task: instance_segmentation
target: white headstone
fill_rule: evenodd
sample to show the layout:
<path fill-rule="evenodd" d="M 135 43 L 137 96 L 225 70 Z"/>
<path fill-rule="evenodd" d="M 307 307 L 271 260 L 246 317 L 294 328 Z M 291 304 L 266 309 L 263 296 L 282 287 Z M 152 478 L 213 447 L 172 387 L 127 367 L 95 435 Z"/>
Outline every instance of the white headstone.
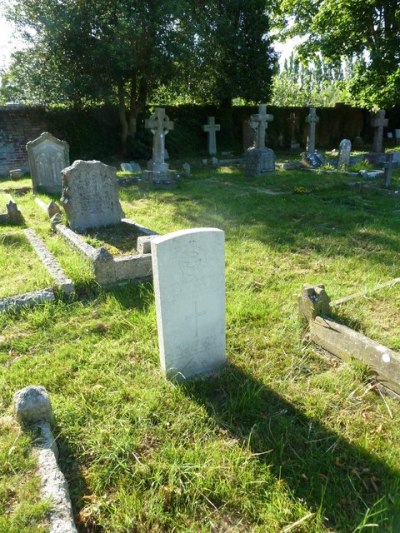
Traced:
<path fill-rule="evenodd" d="M 151 243 L 154 282 L 161 367 L 168 377 L 186 378 L 199 374 L 209 373 L 225 363 L 225 291 L 224 258 L 224 231 L 213 228 L 201 228 L 179 231 L 153 239 Z"/>
<path fill-rule="evenodd" d="M 41 189 L 46 192 L 59 194 L 62 190 L 62 185 L 61 170 L 69 165 L 69 146 L 67 142 L 58 139 L 49 133 L 45 131 L 36 139 L 27 143 L 26 148 L 27 148 L 31 177 L 34 190 Z"/>
<path fill-rule="evenodd" d="M 350 162 L 351 146 L 352 148 L 351 141 L 347 139 L 343 139 L 340 143 L 339 148 L 338 163 L 338 167 L 345 167 L 349 165 Z"/>
<path fill-rule="evenodd" d="M 208 124 L 203 126 L 203 131 L 208 133 L 208 149 L 209 155 L 216 155 L 217 151 L 216 138 L 216 132 L 220 130 L 221 126 L 219 124 L 215 124 L 215 117 L 211 116 L 208 119 Z"/>
<path fill-rule="evenodd" d="M 89 228 L 101 227 L 120 223 L 124 215 L 118 198 L 118 182 L 116 176 L 116 169 L 97 161 L 84 161 L 78 160 L 62 171 L 63 181 L 63 194 L 61 202 L 66 212 L 70 228 L 75 231 L 82 231 Z"/>

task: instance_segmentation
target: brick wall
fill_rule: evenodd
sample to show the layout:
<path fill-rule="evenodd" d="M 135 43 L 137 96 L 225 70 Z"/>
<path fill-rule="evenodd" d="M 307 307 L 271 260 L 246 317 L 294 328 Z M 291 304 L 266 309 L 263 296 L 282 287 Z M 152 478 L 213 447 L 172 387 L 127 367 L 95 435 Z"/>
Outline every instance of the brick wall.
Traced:
<path fill-rule="evenodd" d="M 20 105 L 8 105 L 6 106 L 0 106 L 0 175 L 7 175 L 10 169 L 22 168 L 25 172 L 29 170 L 26 148 L 26 143 L 38 137 L 46 128 L 44 109 L 39 107 L 31 108 Z"/>

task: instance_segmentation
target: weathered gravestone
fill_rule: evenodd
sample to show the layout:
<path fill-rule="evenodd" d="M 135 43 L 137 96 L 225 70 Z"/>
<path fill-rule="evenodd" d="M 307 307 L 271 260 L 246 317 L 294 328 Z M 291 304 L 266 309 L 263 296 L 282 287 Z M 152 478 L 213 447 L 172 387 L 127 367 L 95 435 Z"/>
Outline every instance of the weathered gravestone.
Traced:
<path fill-rule="evenodd" d="M 116 176 L 116 169 L 97 161 L 84 161 L 78 160 L 62 171 L 63 183 L 63 193 L 61 202 L 65 210 L 70 228 L 74 231 L 82 231 L 86 229 L 106 226 L 120 223 L 124 215 L 118 197 L 118 184 Z"/>
<path fill-rule="evenodd" d="M 309 125 L 309 131 L 307 141 L 307 145 L 306 149 L 308 153 L 315 153 L 316 135 L 316 125 L 319 121 L 319 117 L 317 116 L 315 107 L 310 107 L 309 115 L 306 117 L 306 121 Z"/>
<path fill-rule="evenodd" d="M 67 142 L 58 139 L 49 133 L 45 131 L 36 139 L 27 143 L 26 147 L 27 149 L 31 176 L 34 190 L 40 189 L 46 192 L 59 194 L 62 190 L 62 185 L 61 170 L 69 165 L 69 146 Z"/>
<path fill-rule="evenodd" d="M 267 106 L 264 104 L 260 104 L 258 113 L 251 116 L 250 123 L 251 127 L 255 130 L 255 146 L 246 150 L 245 157 L 245 167 L 246 175 L 253 176 L 266 172 L 275 171 L 275 155 L 273 151 L 265 146 L 266 131 L 268 127 L 268 122 L 273 121 L 273 115 L 267 113 Z"/>
<path fill-rule="evenodd" d="M 224 231 L 212 228 L 200 228 L 174 232 L 165 236 L 154 238 L 151 243 L 155 295 L 161 367 L 168 377 L 186 378 L 199 374 L 209 373 L 225 363 L 225 298 L 224 253 Z"/>
<path fill-rule="evenodd" d="M 351 146 L 351 141 L 347 139 L 343 139 L 340 143 L 339 147 L 338 162 L 338 168 L 341 168 L 349 166 L 350 160 L 351 149 L 352 145 Z"/>
<path fill-rule="evenodd" d="M 295 150 L 299 148 L 300 146 L 299 142 L 296 139 L 296 135 L 297 119 L 296 114 L 293 112 L 291 112 L 288 121 L 290 125 L 290 136 L 291 134 L 290 141 L 290 148 L 291 150 Z"/>
<path fill-rule="evenodd" d="M 388 119 L 385 118 L 385 110 L 379 110 L 373 117 L 371 121 L 371 125 L 374 129 L 374 133 L 372 151 L 374 153 L 382 153 L 383 149 L 383 132 L 384 128 L 388 126 Z"/>
<path fill-rule="evenodd" d="M 215 117 L 211 116 L 208 119 L 208 124 L 203 126 L 203 131 L 208 133 L 208 151 L 210 155 L 216 155 L 217 151 L 216 138 L 216 132 L 219 131 L 221 127 L 220 124 L 215 124 Z"/>
<path fill-rule="evenodd" d="M 165 137 L 169 131 L 173 129 L 173 124 L 165 113 L 165 108 L 156 108 L 155 111 L 151 117 L 145 121 L 145 128 L 150 129 L 153 134 L 153 144 L 152 159 L 148 161 L 147 167 L 150 172 L 154 173 L 154 177 L 161 181 L 168 181 L 171 179 L 168 175 L 169 165 L 165 162 L 166 158 Z"/>

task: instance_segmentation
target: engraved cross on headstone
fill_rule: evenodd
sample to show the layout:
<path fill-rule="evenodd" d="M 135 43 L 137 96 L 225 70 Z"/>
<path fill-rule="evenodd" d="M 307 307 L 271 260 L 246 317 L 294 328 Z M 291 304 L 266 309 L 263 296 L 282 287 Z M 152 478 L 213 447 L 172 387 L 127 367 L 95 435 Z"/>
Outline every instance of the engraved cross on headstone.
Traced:
<path fill-rule="evenodd" d="M 250 125 L 256 132 L 256 144 L 255 148 L 260 149 L 265 148 L 265 143 L 266 131 L 268 127 L 268 122 L 271 122 L 273 120 L 274 116 L 270 114 L 267 114 L 267 107 L 264 103 L 259 105 L 258 113 L 251 115 L 250 120 Z"/>
<path fill-rule="evenodd" d="M 165 136 L 169 131 L 173 129 L 173 122 L 169 120 L 164 108 L 156 108 L 154 113 L 150 118 L 145 120 L 145 128 L 150 129 L 153 134 L 153 150 L 152 157 L 153 169 L 157 171 L 157 166 L 161 166 L 165 164 Z"/>
<path fill-rule="evenodd" d="M 371 126 L 375 129 L 374 134 L 372 151 L 380 153 L 383 151 L 383 128 L 388 126 L 388 119 L 385 118 L 385 110 L 379 110 L 371 120 Z"/>
<path fill-rule="evenodd" d="M 306 117 L 306 121 L 309 125 L 309 133 L 307 141 L 307 152 L 312 153 L 316 152 L 315 151 L 316 129 L 316 125 L 319 121 L 319 117 L 316 114 L 316 107 L 310 107 L 309 115 Z"/>
<path fill-rule="evenodd" d="M 221 126 L 219 124 L 215 124 L 215 117 L 211 116 L 209 117 L 208 118 L 208 123 L 207 125 L 203 125 L 203 131 L 208 133 L 208 151 L 210 155 L 216 155 L 217 151 L 216 142 L 216 132 L 220 130 Z"/>

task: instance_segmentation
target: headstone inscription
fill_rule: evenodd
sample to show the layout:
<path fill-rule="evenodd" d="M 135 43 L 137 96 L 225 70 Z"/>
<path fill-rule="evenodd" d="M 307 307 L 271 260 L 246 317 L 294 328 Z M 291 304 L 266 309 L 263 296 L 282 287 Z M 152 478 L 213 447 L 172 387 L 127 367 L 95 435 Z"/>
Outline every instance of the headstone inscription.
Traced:
<path fill-rule="evenodd" d="M 208 124 L 203 125 L 203 131 L 208 133 L 208 151 L 209 155 L 216 155 L 217 153 L 216 136 L 216 132 L 220 131 L 221 127 L 220 124 L 215 124 L 215 117 L 211 116 L 208 119 Z"/>
<path fill-rule="evenodd" d="M 164 161 L 166 160 L 165 153 L 165 137 L 169 131 L 173 129 L 173 124 L 165 113 L 165 108 L 156 108 L 155 111 L 151 117 L 145 121 L 145 128 L 150 129 L 153 134 L 153 144 L 152 159 L 148 163 L 147 167 L 149 171 L 160 173 L 164 176 L 168 174 L 169 165 Z"/>
<path fill-rule="evenodd" d="M 180 231 L 152 239 L 151 244 L 161 369 L 171 378 L 186 378 L 199 374 L 209 373 L 225 363 L 225 291 L 224 258 L 224 232 L 214 228 L 200 228 Z"/>
<path fill-rule="evenodd" d="M 351 146 L 352 148 L 351 141 L 347 139 L 343 139 L 340 143 L 339 147 L 338 162 L 338 168 L 341 168 L 349 166 L 350 162 Z"/>
<path fill-rule="evenodd" d="M 258 113 L 251 116 L 250 119 L 250 126 L 255 130 L 255 146 L 246 150 L 245 157 L 245 167 L 246 175 L 253 176 L 266 172 L 275 171 L 275 155 L 273 151 L 265 146 L 266 132 L 269 122 L 273 121 L 273 115 L 267 113 L 267 107 L 264 103 L 259 106 Z"/>
<path fill-rule="evenodd" d="M 45 131 L 36 139 L 27 143 L 26 147 L 27 149 L 31 176 L 34 190 L 41 189 L 45 192 L 59 194 L 62 190 L 62 185 L 61 170 L 69 165 L 69 146 L 67 142 L 58 139 L 49 133 Z"/>
<path fill-rule="evenodd" d="M 86 229 L 106 226 L 120 223 L 124 215 L 118 197 L 118 182 L 116 176 L 116 169 L 97 161 L 84 161 L 78 160 L 62 171 L 63 183 L 63 193 L 61 202 L 65 210 L 70 228 L 74 231 L 82 231 Z"/>
<path fill-rule="evenodd" d="M 308 153 L 315 153 L 316 135 L 316 125 L 319 121 L 319 117 L 317 116 L 315 107 L 310 107 L 309 115 L 306 117 L 306 121 L 309 125 L 309 131 L 307 141 L 307 145 L 306 149 Z"/>

